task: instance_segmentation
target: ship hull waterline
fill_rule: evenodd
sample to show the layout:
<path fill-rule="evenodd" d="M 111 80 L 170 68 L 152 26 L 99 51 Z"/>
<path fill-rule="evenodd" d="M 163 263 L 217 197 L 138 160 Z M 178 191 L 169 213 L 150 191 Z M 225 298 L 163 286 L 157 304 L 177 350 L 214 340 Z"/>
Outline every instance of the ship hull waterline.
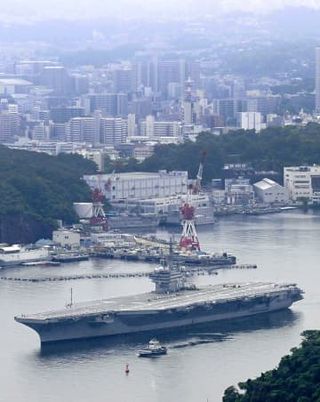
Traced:
<path fill-rule="evenodd" d="M 97 322 L 88 317 L 72 320 L 64 320 L 56 322 L 46 323 L 34 323 L 29 319 L 27 323 L 21 316 L 16 318 L 17 321 L 35 330 L 38 334 L 42 345 L 52 343 L 76 340 L 135 334 L 146 332 L 166 330 L 185 327 L 191 327 L 200 324 L 209 323 L 217 321 L 229 320 L 263 314 L 280 310 L 288 309 L 296 300 L 286 299 L 287 300 L 274 301 L 264 304 L 245 307 L 236 311 L 223 312 L 219 313 L 212 311 L 206 311 L 202 308 L 200 312 L 174 313 L 159 313 L 158 311 L 145 313 L 141 312 L 127 313 L 117 313 L 112 322 Z"/>

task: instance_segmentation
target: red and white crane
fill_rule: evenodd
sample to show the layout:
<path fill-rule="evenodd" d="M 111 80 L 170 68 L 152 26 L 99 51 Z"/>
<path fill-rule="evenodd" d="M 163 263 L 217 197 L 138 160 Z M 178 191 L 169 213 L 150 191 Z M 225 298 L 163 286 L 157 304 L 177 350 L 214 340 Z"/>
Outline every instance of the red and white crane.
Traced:
<path fill-rule="evenodd" d="M 107 231 L 108 229 L 108 223 L 104 210 L 104 203 L 105 197 L 101 189 L 100 182 L 100 176 L 99 179 L 98 187 L 93 190 L 92 193 L 92 205 L 93 207 L 92 212 L 92 216 L 90 220 L 90 225 L 93 226 L 97 226 L 102 227 L 103 230 Z"/>
<path fill-rule="evenodd" d="M 182 225 L 183 227 L 179 245 L 180 245 L 180 248 L 187 250 L 193 250 L 200 251 L 200 244 L 198 236 L 195 225 L 195 208 L 191 205 L 190 198 L 193 194 L 198 194 L 201 190 L 201 184 L 203 173 L 204 162 L 206 157 L 206 152 L 203 152 L 198 171 L 196 179 L 195 184 L 190 186 L 188 189 L 187 199 L 186 200 L 180 209 L 182 216 Z"/>

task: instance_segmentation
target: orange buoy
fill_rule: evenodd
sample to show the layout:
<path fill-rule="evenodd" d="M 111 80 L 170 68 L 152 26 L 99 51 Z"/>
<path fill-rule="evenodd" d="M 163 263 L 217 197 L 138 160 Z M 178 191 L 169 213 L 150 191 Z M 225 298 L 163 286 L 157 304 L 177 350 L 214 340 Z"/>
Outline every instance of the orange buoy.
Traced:
<path fill-rule="evenodd" d="M 126 364 L 125 373 L 128 375 L 130 371 L 129 368 L 129 364 L 128 363 Z"/>

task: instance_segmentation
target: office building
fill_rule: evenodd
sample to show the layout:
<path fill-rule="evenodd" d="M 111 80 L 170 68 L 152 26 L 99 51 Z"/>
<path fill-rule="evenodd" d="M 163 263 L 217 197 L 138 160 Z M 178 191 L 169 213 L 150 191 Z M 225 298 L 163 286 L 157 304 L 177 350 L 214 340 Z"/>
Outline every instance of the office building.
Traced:
<path fill-rule="evenodd" d="M 48 88 L 52 90 L 55 95 L 59 95 L 68 93 L 69 87 L 69 78 L 66 69 L 62 66 L 56 65 L 48 66 L 44 67 L 41 73 L 40 78 L 40 83 Z"/>
<path fill-rule="evenodd" d="M 288 167 L 284 167 L 284 186 L 288 191 L 290 200 L 295 201 L 301 201 L 305 200 L 309 202 L 320 203 L 320 165 L 314 165 L 312 166 Z"/>
<path fill-rule="evenodd" d="M 95 94 L 89 96 L 90 102 L 90 111 L 91 113 L 97 110 L 101 111 L 105 117 L 126 117 L 128 113 L 128 95 L 121 93 L 104 93 L 102 94 Z"/>
<path fill-rule="evenodd" d="M 179 138 L 182 137 L 182 125 L 180 121 L 156 121 L 154 116 L 147 116 L 145 121 L 140 122 L 140 134 L 145 137 L 151 138 L 168 137 L 175 137 Z"/>
<path fill-rule="evenodd" d="M 65 123 L 72 119 L 72 118 L 79 117 L 83 117 L 85 113 L 85 112 L 84 108 L 80 107 L 55 107 L 50 110 L 50 114 L 51 120 L 55 123 Z"/>

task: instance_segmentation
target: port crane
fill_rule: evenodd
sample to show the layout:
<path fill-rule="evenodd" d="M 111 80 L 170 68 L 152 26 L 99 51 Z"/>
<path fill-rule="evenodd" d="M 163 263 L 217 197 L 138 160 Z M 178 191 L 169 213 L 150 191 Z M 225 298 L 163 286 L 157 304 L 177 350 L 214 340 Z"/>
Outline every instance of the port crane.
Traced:
<path fill-rule="evenodd" d="M 207 153 L 206 151 L 203 151 L 200 162 L 196 178 L 196 180 L 193 186 L 193 194 L 199 194 L 201 191 L 201 181 L 202 183 L 204 164 L 206 159 Z"/>
<path fill-rule="evenodd" d="M 204 164 L 206 156 L 206 152 L 204 151 L 201 158 L 199 167 L 195 183 L 189 186 L 186 200 L 180 209 L 182 216 L 182 224 L 183 228 L 179 244 L 181 249 L 200 251 L 200 244 L 198 236 L 195 225 L 195 208 L 191 205 L 190 198 L 191 194 L 199 194 L 201 190 L 201 184 L 203 173 Z"/>
<path fill-rule="evenodd" d="M 99 176 L 98 182 L 98 186 L 92 192 L 92 203 L 93 207 L 92 214 L 90 221 L 91 226 L 98 226 L 102 227 L 104 231 L 108 231 L 108 223 L 104 210 L 104 203 L 105 197 L 101 189 L 100 177 Z"/>

